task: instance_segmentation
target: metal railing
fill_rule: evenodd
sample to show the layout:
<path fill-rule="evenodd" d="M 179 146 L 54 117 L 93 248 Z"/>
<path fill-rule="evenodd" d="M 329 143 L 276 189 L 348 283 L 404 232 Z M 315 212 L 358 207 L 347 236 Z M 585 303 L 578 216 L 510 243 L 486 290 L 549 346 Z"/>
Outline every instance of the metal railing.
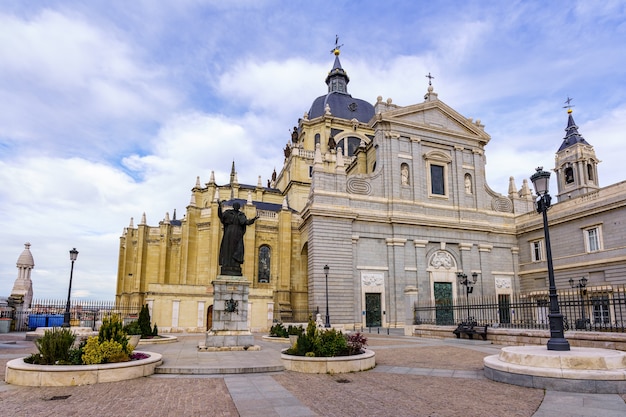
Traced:
<path fill-rule="evenodd" d="M 496 327 L 510 328 L 549 329 L 549 295 L 547 290 L 514 295 L 503 294 L 492 296 L 470 296 L 469 300 L 465 297 L 443 300 L 419 302 L 414 305 L 414 324 L 455 325 L 465 321 L 471 321 Z M 626 332 L 626 286 L 614 286 L 608 286 L 558 290 L 558 303 L 564 318 L 564 330 Z"/>
<path fill-rule="evenodd" d="M 70 322 L 71 326 L 90 327 L 95 330 L 104 317 L 115 314 L 120 315 L 125 324 L 137 319 L 141 308 L 141 304 L 119 304 L 113 301 L 97 301 L 71 300 L 70 307 Z M 2 312 L 2 316 L 12 318 L 11 331 L 24 331 L 33 330 L 38 327 L 57 327 L 63 325 L 63 317 L 66 307 L 67 300 L 34 300 L 31 304 L 31 308 L 25 311 L 7 309 Z"/>

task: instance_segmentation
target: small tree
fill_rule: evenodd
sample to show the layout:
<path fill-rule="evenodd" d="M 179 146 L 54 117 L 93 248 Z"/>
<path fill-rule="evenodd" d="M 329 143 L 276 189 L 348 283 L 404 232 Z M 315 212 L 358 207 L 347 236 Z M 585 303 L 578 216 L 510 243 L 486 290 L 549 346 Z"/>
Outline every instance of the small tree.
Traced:
<path fill-rule="evenodd" d="M 147 304 L 142 306 L 138 319 L 138 322 L 141 330 L 141 334 L 142 338 L 146 338 L 152 336 L 153 332 L 152 330 L 149 310 Z"/>

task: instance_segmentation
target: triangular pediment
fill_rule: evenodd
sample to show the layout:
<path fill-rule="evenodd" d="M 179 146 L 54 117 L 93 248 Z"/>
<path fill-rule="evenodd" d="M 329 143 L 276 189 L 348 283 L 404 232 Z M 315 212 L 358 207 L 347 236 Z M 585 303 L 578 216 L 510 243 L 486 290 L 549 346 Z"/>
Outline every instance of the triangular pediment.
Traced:
<path fill-rule="evenodd" d="M 487 144 L 491 137 L 484 131 L 484 127 L 480 122 L 465 117 L 439 100 L 435 100 L 404 107 L 399 107 L 395 109 L 384 112 L 378 116 L 388 122 L 402 124 L 418 129 L 446 132 L 475 139 Z"/>

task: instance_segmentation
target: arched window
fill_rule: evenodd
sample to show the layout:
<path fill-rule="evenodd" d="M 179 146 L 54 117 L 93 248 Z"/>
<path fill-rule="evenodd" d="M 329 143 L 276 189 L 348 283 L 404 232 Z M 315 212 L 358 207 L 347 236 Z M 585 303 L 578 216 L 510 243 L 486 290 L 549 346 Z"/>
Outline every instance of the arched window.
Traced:
<path fill-rule="evenodd" d="M 266 245 L 262 245 L 259 249 L 258 264 L 258 283 L 270 283 L 270 263 L 271 251 L 270 247 Z"/>
<path fill-rule="evenodd" d="M 336 147 L 344 149 L 344 156 L 354 156 L 355 151 L 359 146 L 361 142 L 361 138 L 349 136 L 348 138 L 342 139 L 337 143 Z"/>
<path fill-rule="evenodd" d="M 564 169 L 565 179 L 566 184 L 570 184 L 574 182 L 574 172 L 572 167 L 568 167 Z"/>
<path fill-rule="evenodd" d="M 591 164 L 587 164 L 587 166 L 588 180 L 593 181 L 594 179 L 593 170 L 593 166 Z"/>

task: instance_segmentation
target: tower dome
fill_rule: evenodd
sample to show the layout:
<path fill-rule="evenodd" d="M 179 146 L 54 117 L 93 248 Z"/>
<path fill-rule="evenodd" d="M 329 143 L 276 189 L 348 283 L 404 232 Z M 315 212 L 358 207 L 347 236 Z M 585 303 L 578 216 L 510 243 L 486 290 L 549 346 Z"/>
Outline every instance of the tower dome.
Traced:
<path fill-rule="evenodd" d="M 335 56 L 334 65 L 325 80 L 328 87 L 328 93 L 315 99 L 308 113 L 309 120 L 326 114 L 329 108 L 331 115 L 339 118 L 351 120 L 355 119 L 363 123 L 367 123 L 374 115 L 374 106 L 365 100 L 354 98 L 348 93 L 347 86 L 350 80 L 346 72 L 342 67 L 339 58 L 340 51 L 337 45 L 332 52 Z"/>
<path fill-rule="evenodd" d="M 18 258 L 16 265 L 19 267 L 30 267 L 30 268 L 34 267 L 34 260 L 32 255 L 29 249 L 31 245 L 31 244 L 27 242 L 27 243 L 24 244 L 25 248 L 21 254 Z"/>

